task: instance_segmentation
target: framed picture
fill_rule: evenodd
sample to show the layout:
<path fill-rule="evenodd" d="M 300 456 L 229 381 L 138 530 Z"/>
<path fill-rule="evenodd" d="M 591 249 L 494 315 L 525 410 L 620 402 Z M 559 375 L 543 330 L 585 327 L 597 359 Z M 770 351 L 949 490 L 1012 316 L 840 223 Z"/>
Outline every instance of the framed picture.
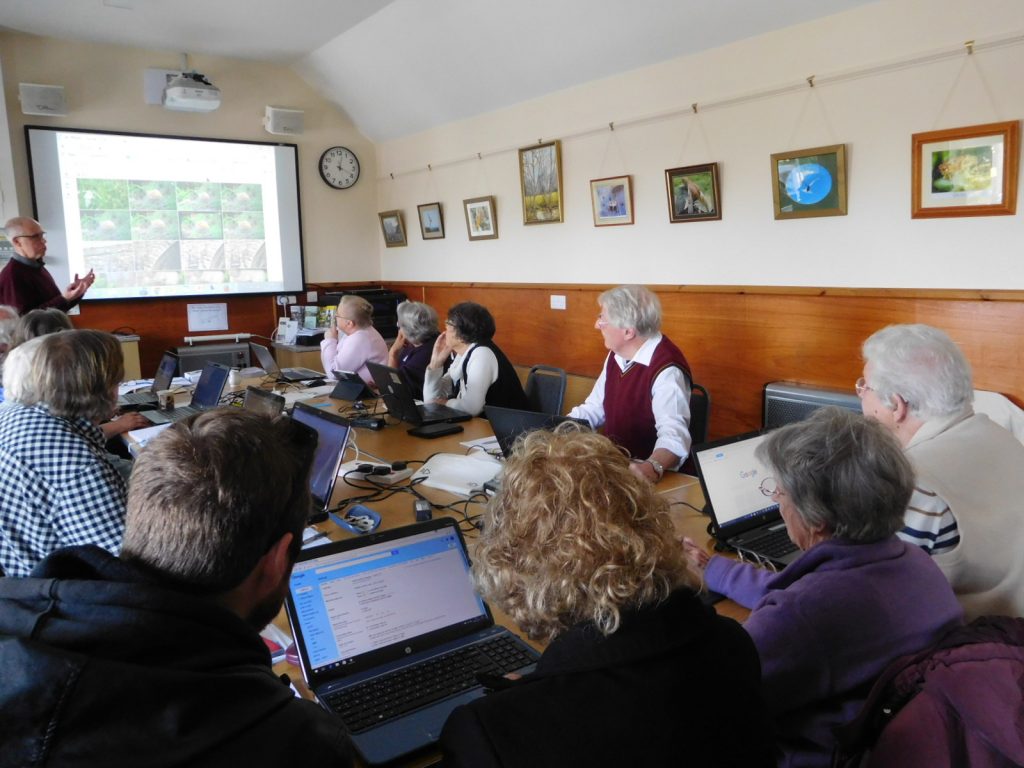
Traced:
<path fill-rule="evenodd" d="M 631 176 L 622 176 L 591 180 L 591 194 L 594 222 L 595 227 L 605 226 L 630 225 L 634 223 L 633 202 L 631 184 Z"/>
<path fill-rule="evenodd" d="M 426 240 L 445 238 L 442 210 L 440 202 L 431 203 L 418 205 L 418 209 L 422 239 Z"/>
<path fill-rule="evenodd" d="M 772 154 L 771 159 L 773 190 L 774 216 L 775 220 L 815 217 L 847 215 L 847 205 L 845 144 Z"/>
<path fill-rule="evenodd" d="M 665 170 L 669 210 L 669 220 L 673 223 L 696 221 L 717 220 L 721 219 L 721 205 L 717 162 Z"/>
<path fill-rule="evenodd" d="M 386 247 L 403 247 L 407 245 L 407 241 L 401 211 L 399 210 L 391 210 L 393 211 L 379 212 L 379 217 Z"/>
<path fill-rule="evenodd" d="M 562 186 L 562 175 L 560 141 L 555 141 L 519 149 L 519 156 L 524 224 L 532 224 L 562 222 L 564 217 L 564 208 L 561 194 Z"/>
<path fill-rule="evenodd" d="M 1018 179 L 1019 149 L 1019 120 L 920 133 L 912 135 L 912 218 L 925 218 L 1015 214 Z"/>
<path fill-rule="evenodd" d="M 498 239 L 498 223 L 496 215 L 496 207 L 494 195 L 463 200 L 469 241 L 492 239 Z"/>

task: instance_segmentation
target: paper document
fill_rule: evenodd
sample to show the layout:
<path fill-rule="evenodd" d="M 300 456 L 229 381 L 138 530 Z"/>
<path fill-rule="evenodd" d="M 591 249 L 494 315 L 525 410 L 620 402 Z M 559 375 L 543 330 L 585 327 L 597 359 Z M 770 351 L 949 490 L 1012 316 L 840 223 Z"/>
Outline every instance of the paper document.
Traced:
<path fill-rule="evenodd" d="M 481 491 L 485 483 L 495 477 L 502 470 L 502 463 L 481 452 L 475 452 L 467 455 L 455 454 L 436 454 L 413 475 L 413 480 L 423 477 L 423 485 L 447 491 L 454 494 L 468 496 Z"/>

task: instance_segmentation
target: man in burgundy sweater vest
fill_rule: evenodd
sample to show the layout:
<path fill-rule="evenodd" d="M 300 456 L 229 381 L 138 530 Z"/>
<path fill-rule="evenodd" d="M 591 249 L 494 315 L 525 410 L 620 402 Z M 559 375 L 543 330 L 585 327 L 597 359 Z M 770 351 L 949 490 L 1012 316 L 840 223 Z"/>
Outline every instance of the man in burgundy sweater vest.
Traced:
<path fill-rule="evenodd" d="M 626 285 L 605 292 L 597 299 L 601 309 L 595 326 L 601 333 L 609 353 L 602 371 L 591 393 L 583 404 L 572 409 L 570 416 L 587 420 L 594 429 L 603 426 L 606 435 L 629 452 L 634 460 L 630 469 L 651 482 L 658 482 L 666 469 L 678 469 L 689 453 L 691 441 L 689 430 L 691 373 L 684 355 L 669 339 L 661 334 L 661 307 L 657 296 L 643 286 Z"/>
<path fill-rule="evenodd" d="M 55 308 L 66 311 L 75 305 L 93 283 L 95 277 L 92 270 L 81 279 L 76 273 L 73 281 L 62 293 L 42 261 L 47 249 L 44 231 L 38 222 L 28 217 L 17 217 L 8 221 L 4 227 L 8 240 L 12 243 L 15 254 L 0 273 L 0 304 L 11 304 L 22 314 L 37 308 Z"/>

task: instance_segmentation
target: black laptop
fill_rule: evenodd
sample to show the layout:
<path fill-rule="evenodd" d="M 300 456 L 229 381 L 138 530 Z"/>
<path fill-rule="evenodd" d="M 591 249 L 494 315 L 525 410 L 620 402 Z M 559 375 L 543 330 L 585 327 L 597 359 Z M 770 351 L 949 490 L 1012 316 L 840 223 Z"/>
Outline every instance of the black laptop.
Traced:
<path fill-rule="evenodd" d="M 154 424 L 172 423 L 203 411 L 218 407 L 231 370 L 228 366 L 217 363 L 207 362 L 204 366 L 199 380 L 195 388 L 190 404 L 170 411 L 162 411 L 156 410 L 143 412 L 143 416 Z"/>
<path fill-rule="evenodd" d="M 170 352 L 164 352 L 151 386 L 144 390 L 127 393 L 119 397 L 118 406 L 124 410 L 130 410 L 132 406 L 149 405 L 158 405 L 157 392 L 170 389 L 178 363 L 178 359 L 176 355 Z"/>
<path fill-rule="evenodd" d="M 330 508 L 331 500 L 351 430 L 350 422 L 337 414 L 325 408 L 319 408 L 303 402 L 295 402 L 291 416 L 294 420 L 314 429 L 319 437 L 310 474 L 310 487 L 312 499 L 311 521 L 316 522 L 325 519 Z"/>
<path fill-rule="evenodd" d="M 470 560 L 456 522 L 448 517 L 362 536 L 302 551 L 290 578 L 287 608 L 304 678 L 323 707 L 340 715 L 360 756 L 371 765 L 389 762 L 436 743 L 446 719 L 454 708 L 484 695 L 476 673 L 501 674 L 532 671 L 539 654 L 510 631 L 495 625 L 487 604 L 475 593 L 470 576 Z"/>
<path fill-rule="evenodd" d="M 368 399 L 373 399 L 377 397 L 366 385 L 362 378 L 356 372 L 335 370 L 331 374 L 338 381 L 329 397 L 331 398 L 352 401 Z"/>
<path fill-rule="evenodd" d="M 432 403 L 417 404 L 413 392 L 400 370 L 371 362 L 366 362 L 367 367 L 374 379 L 390 414 L 414 426 L 420 426 L 441 423 L 452 423 L 471 420 L 472 414 L 444 405 Z"/>
<path fill-rule="evenodd" d="M 245 394 L 243 404 L 243 408 L 271 418 L 278 416 L 283 412 L 286 402 L 285 398 L 279 394 L 248 385 Z"/>
<path fill-rule="evenodd" d="M 712 519 L 715 538 L 732 548 L 755 559 L 769 562 L 778 567 L 785 567 L 802 553 L 789 539 L 776 502 L 761 492 L 761 484 L 769 473 L 753 453 L 768 435 L 764 432 L 751 432 L 697 446 L 692 453 L 706 502 L 705 511 Z"/>
<path fill-rule="evenodd" d="M 276 376 L 280 381 L 297 382 L 323 378 L 324 373 L 305 368 L 279 368 L 271 352 L 267 347 L 253 342 L 249 342 L 250 349 L 258 362 L 259 367 L 264 369 L 268 375 Z"/>
<path fill-rule="evenodd" d="M 525 433 L 539 429 L 551 429 L 559 424 L 570 421 L 589 428 L 589 423 L 585 420 L 550 414 L 493 406 L 485 406 L 485 416 L 489 421 L 502 453 L 506 458 L 510 455 L 517 439 Z"/>

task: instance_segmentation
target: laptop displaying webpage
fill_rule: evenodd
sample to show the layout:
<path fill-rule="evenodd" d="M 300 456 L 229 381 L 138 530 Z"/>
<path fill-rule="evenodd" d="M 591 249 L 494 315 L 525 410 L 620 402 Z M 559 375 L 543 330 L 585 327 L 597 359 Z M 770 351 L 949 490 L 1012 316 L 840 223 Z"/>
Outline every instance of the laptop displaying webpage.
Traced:
<path fill-rule="evenodd" d="M 153 392 L 169 389 L 177 368 L 177 356 L 166 352 L 162 357 L 157 373 L 154 379 Z"/>
<path fill-rule="evenodd" d="M 444 528 L 297 563 L 291 577 L 290 587 L 311 669 L 318 672 L 352 663 L 360 655 L 458 624 L 477 621 L 488 612 L 472 586 L 467 559 L 457 533 L 450 528 Z"/>
<path fill-rule="evenodd" d="M 206 408 L 216 406 L 223 391 L 230 369 L 216 365 L 208 365 L 204 367 L 199 381 L 196 386 L 191 405 L 200 406 Z"/>
<path fill-rule="evenodd" d="M 338 470 L 348 437 L 350 428 L 345 422 L 331 418 L 329 414 L 325 414 L 310 408 L 302 408 L 298 403 L 292 413 L 293 419 L 312 428 L 317 432 L 318 440 L 310 475 L 310 490 L 315 502 L 324 508 L 329 504 L 336 480 Z"/>
<path fill-rule="evenodd" d="M 697 452 L 700 468 L 714 512 L 715 517 L 720 527 L 769 512 L 778 508 L 778 504 L 761 492 L 760 485 L 769 474 L 766 468 L 754 455 L 756 449 L 767 435 L 758 435 L 747 439 L 703 450 Z"/>

